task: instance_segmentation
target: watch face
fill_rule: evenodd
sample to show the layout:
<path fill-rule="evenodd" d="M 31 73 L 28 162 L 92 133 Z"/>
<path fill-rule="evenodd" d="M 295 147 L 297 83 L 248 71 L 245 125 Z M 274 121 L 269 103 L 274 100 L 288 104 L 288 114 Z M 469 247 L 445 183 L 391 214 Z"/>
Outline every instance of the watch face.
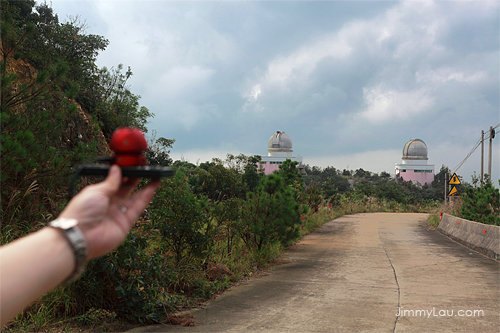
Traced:
<path fill-rule="evenodd" d="M 79 222 L 75 219 L 69 219 L 61 218 L 54 221 L 53 222 L 53 226 L 63 229 L 68 229 L 73 227 L 77 225 L 78 223 Z"/>

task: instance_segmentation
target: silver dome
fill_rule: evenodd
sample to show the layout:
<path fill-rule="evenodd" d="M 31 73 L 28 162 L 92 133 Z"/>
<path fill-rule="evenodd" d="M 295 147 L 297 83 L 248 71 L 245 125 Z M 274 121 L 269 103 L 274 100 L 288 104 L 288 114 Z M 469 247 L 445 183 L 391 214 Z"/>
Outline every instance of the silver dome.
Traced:
<path fill-rule="evenodd" d="M 278 131 L 272 135 L 268 142 L 268 152 L 293 152 L 292 147 L 292 142 L 290 137 L 282 131 Z"/>
<path fill-rule="evenodd" d="M 402 159 L 405 160 L 428 160 L 428 152 L 427 147 L 423 140 L 419 139 L 412 139 L 406 143 L 403 149 L 403 155 Z"/>

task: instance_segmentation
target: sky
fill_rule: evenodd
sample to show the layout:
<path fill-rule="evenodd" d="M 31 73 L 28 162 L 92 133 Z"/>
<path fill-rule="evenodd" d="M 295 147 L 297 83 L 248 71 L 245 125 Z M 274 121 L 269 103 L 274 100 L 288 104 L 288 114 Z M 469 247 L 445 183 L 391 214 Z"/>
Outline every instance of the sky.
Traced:
<path fill-rule="evenodd" d="M 101 35 L 110 40 L 109 47 L 98 56 L 97 66 L 102 67 L 130 66 L 134 75 L 129 80 L 131 92 L 141 96 L 140 103 L 156 115 L 148 123 L 149 134 L 176 140 L 171 153 L 174 160 L 183 159 L 196 164 L 218 157 L 224 159 L 226 154 L 267 155 L 267 142 L 275 131 L 284 131 L 292 138 L 294 154 L 303 156 L 304 163 L 312 166 L 394 173 L 394 164 L 400 163 L 405 143 L 414 138 L 422 139 L 428 146 L 428 164 L 434 164 L 436 174 L 444 164 L 469 183 L 474 172 L 480 173 L 481 148 L 476 149 L 459 169 L 455 170 L 480 140 L 482 131 L 500 124 L 500 9 L 498 1 L 230 1 L 86 1 L 52 0 L 52 7 L 62 23 L 77 15 L 88 25 L 86 33 Z M 493 141 L 492 174 L 496 184 L 500 174 L 500 132 Z M 484 145 L 486 173 L 488 162 L 488 140 Z"/>

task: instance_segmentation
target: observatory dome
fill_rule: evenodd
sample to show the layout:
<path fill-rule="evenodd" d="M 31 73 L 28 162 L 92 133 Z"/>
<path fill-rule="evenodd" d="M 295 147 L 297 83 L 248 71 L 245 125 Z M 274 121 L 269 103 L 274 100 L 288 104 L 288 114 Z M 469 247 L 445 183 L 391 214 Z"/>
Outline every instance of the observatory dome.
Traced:
<path fill-rule="evenodd" d="M 268 152 L 271 153 L 289 153 L 293 152 L 292 147 L 292 141 L 290 137 L 283 131 L 278 131 L 272 135 L 268 142 Z"/>
<path fill-rule="evenodd" d="M 402 159 L 405 160 L 428 160 L 428 152 L 427 147 L 423 140 L 419 139 L 412 139 L 406 143 L 403 149 L 403 154 Z"/>

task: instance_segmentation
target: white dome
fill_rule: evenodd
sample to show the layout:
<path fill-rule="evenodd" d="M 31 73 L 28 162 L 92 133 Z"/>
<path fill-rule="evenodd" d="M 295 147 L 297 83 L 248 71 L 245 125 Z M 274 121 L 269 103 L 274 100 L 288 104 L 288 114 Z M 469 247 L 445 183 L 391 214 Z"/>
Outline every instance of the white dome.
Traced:
<path fill-rule="evenodd" d="M 289 153 L 293 152 L 292 147 L 292 142 L 290 137 L 282 131 L 278 131 L 272 135 L 268 142 L 268 152 L 271 153 L 277 153 L 282 152 Z"/>
<path fill-rule="evenodd" d="M 420 139 L 412 139 L 406 143 L 403 149 L 403 155 L 402 159 L 405 160 L 428 160 L 428 152 L 426 144 Z"/>

